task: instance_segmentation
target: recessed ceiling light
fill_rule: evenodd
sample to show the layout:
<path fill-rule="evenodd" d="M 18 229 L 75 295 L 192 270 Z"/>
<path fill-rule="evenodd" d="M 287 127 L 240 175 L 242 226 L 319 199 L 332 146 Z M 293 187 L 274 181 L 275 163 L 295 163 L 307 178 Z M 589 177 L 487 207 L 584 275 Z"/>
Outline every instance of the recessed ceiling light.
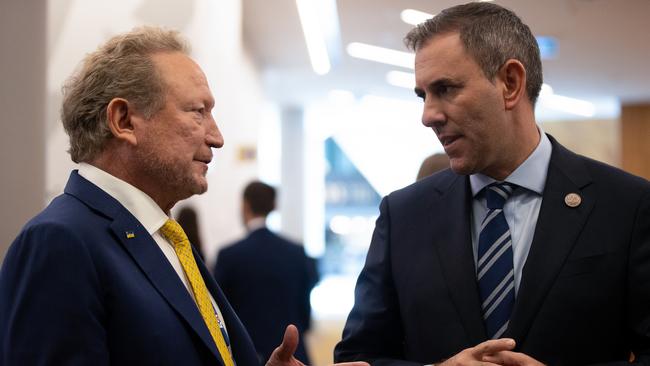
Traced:
<path fill-rule="evenodd" d="M 539 96 L 538 104 L 543 107 L 555 110 L 585 117 L 594 117 L 596 110 L 595 106 L 593 103 L 583 100 L 555 94 L 553 89 L 549 84 L 543 83 Z"/>
<path fill-rule="evenodd" d="M 391 85 L 405 88 L 413 90 L 415 86 L 415 76 L 413 73 L 398 71 L 389 71 L 386 75 L 386 81 Z"/>
<path fill-rule="evenodd" d="M 405 23 L 413 25 L 417 25 L 433 17 L 435 15 L 421 11 L 412 9 L 406 9 L 401 12 L 400 17 Z"/>
<path fill-rule="evenodd" d="M 323 75 L 329 72 L 331 68 L 330 56 L 328 53 L 328 38 L 334 37 L 338 36 L 338 18 L 336 8 L 336 3 L 332 0 L 296 0 L 296 3 L 303 32 L 311 64 L 314 71 L 319 75 Z"/>
<path fill-rule="evenodd" d="M 539 104 L 543 107 L 560 111 L 586 117 L 593 117 L 595 114 L 595 106 L 593 103 L 583 100 L 555 94 L 549 94 L 545 95 L 540 95 Z"/>
<path fill-rule="evenodd" d="M 357 42 L 352 42 L 347 47 L 347 51 L 349 55 L 353 57 L 402 67 L 412 69 L 414 68 L 414 54 L 412 53 L 385 48 Z"/>
<path fill-rule="evenodd" d="M 413 25 L 417 25 L 435 16 L 437 14 L 433 14 L 413 9 L 405 9 L 400 13 L 400 17 L 405 23 Z M 477 2 L 491 2 L 494 0 L 480 0 Z"/>

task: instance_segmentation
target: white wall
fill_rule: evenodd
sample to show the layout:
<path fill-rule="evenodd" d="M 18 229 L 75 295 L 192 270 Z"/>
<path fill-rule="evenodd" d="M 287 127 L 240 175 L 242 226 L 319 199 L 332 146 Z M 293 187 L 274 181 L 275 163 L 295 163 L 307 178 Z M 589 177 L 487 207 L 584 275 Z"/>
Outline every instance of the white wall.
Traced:
<path fill-rule="evenodd" d="M 225 143 L 222 149 L 215 151 L 215 157 L 209 171 L 209 191 L 201 196 L 196 196 L 183 203 L 193 205 L 199 210 L 204 245 L 207 249 L 207 262 L 213 263 L 218 248 L 241 237 L 244 233 L 240 213 L 240 199 L 243 186 L 251 180 L 257 178 L 258 170 L 256 161 L 241 160 L 239 154 L 241 148 L 257 146 L 260 121 L 264 121 L 263 108 L 266 102 L 257 72 L 250 56 L 243 50 L 241 30 L 241 0 L 221 1 L 203 0 L 195 2 L 197 8 L 191 25 L 187 30 L 187 35 L 192 40 L 195 57 L 206 73 L 216 101 L 215 116 L 218 125 L 224 135 Z"/>

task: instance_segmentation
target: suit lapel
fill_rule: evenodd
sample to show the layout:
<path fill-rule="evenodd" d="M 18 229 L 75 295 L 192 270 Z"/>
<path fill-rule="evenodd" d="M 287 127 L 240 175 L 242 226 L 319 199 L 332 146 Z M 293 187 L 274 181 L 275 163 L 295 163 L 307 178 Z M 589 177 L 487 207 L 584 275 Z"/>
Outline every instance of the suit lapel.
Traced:
<path fill-rule="evenodd" d="M 191 327 L 219 361 L 223 362 L 210 333 L 195 303 L 175 271 L 159 248 L 157 244 L 140 223 L 127 212 L 115 218 L 111 228 L 120 241 L 149 280 L 162 296 Z M 134 232 L 134 237 L 130 239 L 124 234 L 128 231 Z"/>
<path fill-rule="evenodd" d="M 131 256 L 146 277 L 171 306 L 190 326 L 221 363 L 223 363 L 213 340 L 194 302 L 180 279 L 156 243 L 138 220 L 116 200 L 105 192 L 73 171 L 66 187 L 65 192 L 76 197 L 90 207 L 113 220 L 110 227 L 116 238 Z"/>
<path fill-rule="evenodd" d="M 533 240 L 523 271 L 521 282 L 509 327 L 504 336 L 514 338 L 521 344 L 544 300 L 573 247 L 595 203 L 595 196 L 589 175 L 577 156 L 565 149 L 549 136 L 553 145 L 553 149 L 541 206 Z M 580 206 L 572 208 L 565 204 L 565 196 L 570 193 L 578 193 L 582 200 Z"/>
<path fill-rule="evenodd" d="M 446 212 L 442 213 L 431 210 L 431 226 L 432 226 L 441 268 L 446 282 L 449 287 L 449 293 L 458 311 L 463 325 L 468 335 L 470 344 L 477 344 L 486 339 L 486 333 L 482 317 L 479 295 L 476 280 L 471 238 L 471 201 L 472 197 L 467 177 L 454 175 L 456 178 L 442 195 L 435 206 L 445 208 Z"/>

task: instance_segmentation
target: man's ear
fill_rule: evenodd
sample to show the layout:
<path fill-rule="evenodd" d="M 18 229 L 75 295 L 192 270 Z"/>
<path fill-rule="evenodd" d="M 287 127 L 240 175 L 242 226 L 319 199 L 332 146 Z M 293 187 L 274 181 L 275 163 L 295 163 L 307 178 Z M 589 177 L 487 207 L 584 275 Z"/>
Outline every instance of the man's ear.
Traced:
<path fill-rule="evenodd" d="M 506 110 L 512 110 L 518 103 L 522 101 L 522 98 L 527 98 L 526 89 L 526 69 L 520 61 L 513 59 L 508 59 L 501 68 L 498 73 L 499 77 L 503 83 L 504 87 L 503 92 L 504 103 Z"/>
<path fill-rule="evenodd" d="M 126 99 L 120 98 L 114 98 L 109 103 L 107 107 L 107 118 L 108 126 L 115 138 L 133 145 L 137 145 L 137 139 L 135 133 L 134 117 L 136 118 L 133 107 Z"/>

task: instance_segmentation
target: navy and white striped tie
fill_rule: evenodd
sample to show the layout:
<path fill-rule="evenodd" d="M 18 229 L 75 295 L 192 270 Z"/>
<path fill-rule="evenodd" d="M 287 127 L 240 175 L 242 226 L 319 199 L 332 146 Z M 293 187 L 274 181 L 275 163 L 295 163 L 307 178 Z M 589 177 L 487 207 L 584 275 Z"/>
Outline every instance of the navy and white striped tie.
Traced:
<path fill-rule="evenodd" d="M 513 255 L 510 230 L 503 212 L 503 207 L 506 201 L 513 191 L 514 186 L 504 182 L 490 185 L 485 190 L 488 210 L 485 218 L 482 223 L 479 237 L 477 270 L 480 296 L 481 296 L 483 316 L 486 327 L 488 337 L 492 339 L 500 338 L 507 328 L 515 299 L 514 282 Z"/>

